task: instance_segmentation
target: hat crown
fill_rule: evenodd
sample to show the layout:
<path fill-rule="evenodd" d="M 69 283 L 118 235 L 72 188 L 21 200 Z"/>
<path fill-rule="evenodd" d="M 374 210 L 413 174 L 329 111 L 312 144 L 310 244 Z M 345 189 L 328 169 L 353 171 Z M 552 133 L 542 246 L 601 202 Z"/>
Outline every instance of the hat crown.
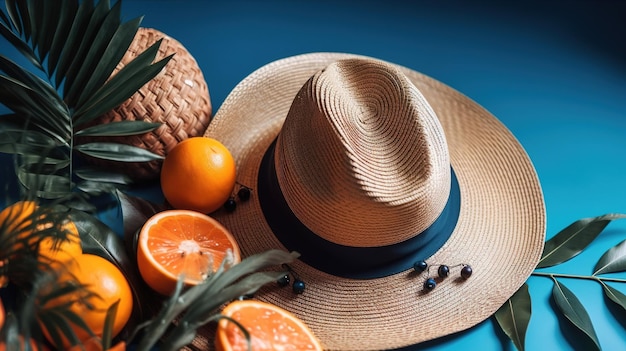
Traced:
<path fill-rule="evenodd" d="M 436 115 L 420 92 L 398 69 L 381 61 L 365 59 L 348 59 L 335 62 L 309 79 L 295 97 L 278 138 L 275 151 L 275 163 L 277 179 L 284 197 L 291 210 L 302 223 L 319 236 L 336 244 L 358 247 L 373 247 L 396 244 L 414 237 L 429 227 L 444 209 L 450 192 L 451 175 L 449 154 L 443 130 Z"/>

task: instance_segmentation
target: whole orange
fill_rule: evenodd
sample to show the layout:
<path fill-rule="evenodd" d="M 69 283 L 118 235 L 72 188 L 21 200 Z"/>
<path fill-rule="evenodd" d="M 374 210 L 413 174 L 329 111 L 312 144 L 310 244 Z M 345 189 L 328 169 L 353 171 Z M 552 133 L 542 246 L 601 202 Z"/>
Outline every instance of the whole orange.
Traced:
<path fill-rule="evenodd" d="M 71 220 L 66 220 L 60 225 L 56 225 L 58 230 L 63 231 L 65 238 L 61 240 L 51 236 L 47 237 L 40 242 L 38 251 L 40 259 L 47 259 L 52 261 L 65 262 L 72 258 L 82 254 L 82 246 L 78 230 L 75 224 Z"/>
<path fill-rule="evenodd" d="M 0 330 L 1 330 L 4 324 L 5 318 L 5 311 L 4 306 L 1 299 L 0 300 Z"/>
<path fill-rule="evenodd" d="M 228 199 L 231 195 L 235 184 L 236 174 L 235 162 L 229 150 L 218 140 L 206 137 L 192 137 L 177 144 L 168 154 L 163 163 L 161 171 L 161 188 L 166 199 L 174 208 L 192 210 L 207 214 L 219 209 Z"/>
<path fill-rule="evenodd" d="M 27 231 L 32 222 L 29 218 L 33 213 L 37 207 L 36 201 L 19 201 L 3 209 L 0 213 L 0 227 L 4 233 L 20 232 L 19 233 Z"/>
<path fill-rule="evenodd" d="M 4 234 L 12 238 L 15 242 L 13 250 L 21 248 L 23 240 L 28 238 L 29 245 L 34 245 L 38 238 L 36 234 L 45 230 L 52 230 L 52 232 L 47 233 L 45 238 L 39 242 L 38 252 L 39 256 L 42 260 L 63 262 L 82 253 L 82 246 L 78 230 L 75 224 L 63 214 L 65 218 L 47 217 L 51 212 L 44 208 L 40 207 L 33 201 L 20 201 L 0 211 L 0 228 L 3 228 Z M 33 216 L 39 218 L 33 227 Z"/>
<path fill-rule="evenodd" d="M 122 272 L 111 262 L 99 256 L 90 254 L 82 254 L 67 262 L 67 272 L 60 275 L 59 281 L 74 279 L 79 283 L 87 287 L 93 295 L 89 295 L 84 301 L 74 301 L 68 309 L 82 318 L 98 338 L 103 335 L 106 313 L 112 304 L 119 300 L 119 303 L 113 325 L 112 336 L 116 336 L 123 328 L 131 316 L 133 305 L 133 295 L 129 284 Z M 52 300 L 45 307 L 57 306 L 68 303 L 68 299 L 76 299 L 75 296 L 64 295 Z M 71 322 L 71 326 L 79 340 L 86 340 L 92 337 L 86 331 Z M 50 339 L 49 334 L 45 332 L 43 333 Z M 65 345 L 66 348 L 71 345 Z"/>

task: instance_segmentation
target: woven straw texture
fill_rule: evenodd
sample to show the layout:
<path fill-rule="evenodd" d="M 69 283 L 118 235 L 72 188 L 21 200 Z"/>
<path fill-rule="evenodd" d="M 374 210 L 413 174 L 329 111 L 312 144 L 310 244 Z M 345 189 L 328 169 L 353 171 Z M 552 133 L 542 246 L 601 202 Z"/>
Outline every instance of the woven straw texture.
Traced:
<path fill-rule="evenodd" d="M 415 86 L 394 67 L 377 61 L 344 60 L 329 66 L 306 83 L 295 98 L 277 142 L 276 163 L 278 180 L 289 207 L 304 225 L 327 240 L 342 245 L 361 247 L 372 247 L 396 244 L 422 232 L 435 221 L 447 202 L 451 181 L 449 156 L 443 130 L 437 118 Z"/>
<path fill-rule="evenodd" d="M 113 73 L 114 75 L 133 59 L 158 40 L 163 39 L 155 60 L 159 60 L 174 54 L 162 72 L 141 88 L 123 104 L 98 118 L 95 123 L 105 123 L 126 120 L 139 120 L 164 123 L 160 127 L 149 133 L 133 136 L 100 138 L 96 140 L 123 143 L 147 149 L 164 157 L 179 142 L 188 138 L 203 135 L 210 121 L 212 110 L 208 87 L 200 68 L 195 60 L 180 42 L 155 29 L 147 28 L 139 28 L 133 42 Z M 95 163 L 109 167 L 126 174 L 136 180 L 150 180 L 158 177 L 162 161 L 139 163 L 111 162 L 91 159 Z"/>
<path fill-rule="evenodd" d="M 271 284 L 255 297 L 288 309 L 304 320 L 321 340 L 325 348 L 333 350 L 376 350 L 397 348 L 433 339 L 469 328 L 491 316 L 528 278 L 540 258 L 545 237 L 545 208 L 539 182 L 533 166 L 523 148 L 507 128 L 485 109 L 450 87 L 405 67 L 393 65 L 409 79 L 422 94 L 438 118 L 447 140 L 450 162 L 457 176 L 461 192 L 460 216 L 453 234 L 443 247 L 427 260 L 430 265 L 467 263 L 472 265 L 474 273 L 467 281 L 458 280 L 459 272 L 453 269 L 449 278 L 439 283 L 433 291 L 424 294 L 422 287 L 426 275 L 407 271 L 379 279 L 358 280 L 336 277 L 317 270 L 298 260 L 291 266 L 308 286 L 303 295 L 294 295 L 289 288 L 282 289 Z M 366 57 L 337 53 L 314 53 L 291 57 L 271 63 L 254 72 L 237 86 L 226 99 L 204 135 L 218 139 L 230 149 L 237 162 L 238 182 L 251 186 L 256 185 L 261 158 L 281 130 L 296 95 L 307 80 L 333 62 L 341 59 Z M 239 203 L 235 214 L 215 213 L 214 217 L 230 229 L 240 243 L 243 257 L 273 248 L 284 248 L 273 234 L 265 220 L 257 197 L 253 195 L 250 201 Z M 203 349 L 210 348 L 212 334 L 194 340 L 194 347 Z M 299 200 L 304 205 L 313 205 L 317 199 L 303 195 Z"/>

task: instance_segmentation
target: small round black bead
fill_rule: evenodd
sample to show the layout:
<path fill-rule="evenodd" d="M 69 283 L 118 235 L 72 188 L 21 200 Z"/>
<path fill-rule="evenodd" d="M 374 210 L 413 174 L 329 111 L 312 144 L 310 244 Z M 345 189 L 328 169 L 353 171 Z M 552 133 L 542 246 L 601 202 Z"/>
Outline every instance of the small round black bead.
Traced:
<path fill-rule="evenodd" d="M 416 272 L 420 272 L 420 273 L 424 271 L 428 268 L 428 266 L 426 262 L 422 260 L 418 261 L 416 261 L 413 266 L 413 267 Z"/>
<path fill-rule="evenodd" d="M 296 279 L 295 279 L 293 284 L 292 286 L 293 292 L 297 294 L 301 294 L 304 292 L 305 288 L 305 284 L 302 280 Z"/>
<path fill-rule="evenodd" d="M 250 197 L 251 193 L 249 188 L 245 187 L 241 187 L 238 191 L 237 195 L 240 200 L 242 201 L 246 201 L 250 199 Z"/>
<path fill-rule="evenodd" d="M 448 276 L 449 274 L 450 269 L 449 268 L 447 265 L 440 265 L 438 269 L 438 273 L 439 277 L 444 278 Z"/>
<path fill-rule="evenodd" d="M 436 282 L 433 278 L 429 278 L 425 281 L 424 285 L 424 289 L 428 291 L 429 291 L 433 290 L 436 286 Z"/>
<path fill-rule="evenodd" d="M 472 267 L 468 265 L 464 265 L 462 269 L 461 270 L 461 277 L 465 279 L 467 279 L 471 276 L 473 272 Z"/>
<path fill-rule="evenodd" d="M 225 202 L 226 203 L 222 206 L 224 207 L 226 211 L 231 212 L 235 211 L 237 205 L 235 199 L 231 197 Z"/>
<path fill-rule="evenodd" d="M 288 274 L 286 274 L 277 280 L 277 284 L 281 287 L 287 286 L 290 282 L 290 278 Z"/>

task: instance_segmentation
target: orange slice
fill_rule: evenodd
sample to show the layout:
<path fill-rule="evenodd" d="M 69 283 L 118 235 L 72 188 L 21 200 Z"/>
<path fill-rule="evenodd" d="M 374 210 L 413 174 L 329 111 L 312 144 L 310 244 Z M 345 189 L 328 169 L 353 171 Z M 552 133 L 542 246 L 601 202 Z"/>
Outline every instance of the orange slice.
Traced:
<path fill-rule="evenodd" d="M 231 233 L 217 221 L 206 215 L 191 210 L 169 210 L 155 214 L 145 223 L 140 232 L 138 240 L 137 262 L 140 273 L 144 281 L 153 289 L 163 295 L 170 295 L 174 290 L 179 276 L 183 274 L 185 285 L 196 285 L 218 269 L 225 257 L 228 250 L 232 251 L 233 263 L 238 263 L 240 259 L 240 253 L 238 245 Z"/>
<path fill-rule="evenodd" d="M 253 351 L 270 350 L 323 350 L 320 342 L 304 322 L 289 312 L 277 306 L 267 303 L 254 300 L 238 300 L 231 303 L 224 308 L 222 314 L 232 318 L 241 324 L 250 334 L 250 339 Z M 246 351 L 248 345 L 244 335 L 236 325 L 223 318 L 218 325 L 215 341 L 217 351 Z"/>

